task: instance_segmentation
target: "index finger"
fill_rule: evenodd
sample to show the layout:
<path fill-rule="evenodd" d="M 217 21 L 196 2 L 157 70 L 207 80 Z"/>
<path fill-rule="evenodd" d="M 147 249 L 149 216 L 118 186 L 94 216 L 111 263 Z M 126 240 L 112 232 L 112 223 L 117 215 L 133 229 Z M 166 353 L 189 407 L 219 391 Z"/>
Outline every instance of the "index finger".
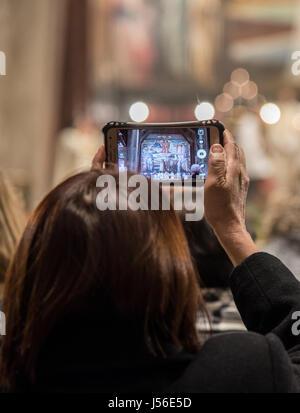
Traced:
<path fill-rule="evenodd" d="M 224 143 L 224 147 L 227 144 L 233 143 L 234 144 L 236 143 L 234 138 L 233 137 L 231 133 L 228 129 L 225 129 L 223 133 Z"/>
<path fill-rule="evenodd" d="M 224 143 L 224 147 L 228 161 L 229 162 L 236 160 L 239 160 L 240 157 L 239 148 L 235 140 L 232 135 L 228 129 L 225 129 L 223 133 Z"/>

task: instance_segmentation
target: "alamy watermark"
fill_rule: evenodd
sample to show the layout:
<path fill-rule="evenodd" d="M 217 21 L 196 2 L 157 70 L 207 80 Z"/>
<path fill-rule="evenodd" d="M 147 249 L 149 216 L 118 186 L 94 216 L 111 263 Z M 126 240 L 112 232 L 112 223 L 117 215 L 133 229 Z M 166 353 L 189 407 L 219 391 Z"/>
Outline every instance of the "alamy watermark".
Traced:
<path fill-rule="evenodd" d="M 292 54 L 291 59 L 295 61 L 292 65 L 291 70 L 293 75 L 296 76 L 300 75 L 300 51 L 294 51 Z"/>
<path fill-rule="evenodd" d="M 6 74 L 6 56 L 4 52 L 2 51 L 0 51 L 0 74 L 1 76 L 5 76 Z"/>
<path fill-rule="evenodd" d="M 0 333 L 1 337 L 2 335 L 6 335 L 6 318 L 4 312 L 0 311 Z"/>
<path fill-rule="evenodd" d="M 161 210 L 165 211 L 170 210 L 172 204 L 174 210 L 185 212 L 185 221 L 199 221 L 203 216 L 204 211 L 203 200 L 203 192 L 204 180 L 197 176 L 194 180 L 171 180 L 165 181 L 153 178 L 149 179 L 142 175 L 131 175 L 129 179 L 126 171 L 119 173 L 118 186 L 114 176 L 108 174 L 99 176 L 95 185 L 101 189 L 97 195 L 96 200 L 96 205 L 98 209 L 102 211 L 109 210 L 131 210 L 135 211 L 142 210 Z"/>
<path fill-rule="evenodd" d="M 296 320 L 292 325 L 292 334 L 295 336 L 299 336 L 300 334 L 300 311 L 295 311 L 297 312 L 293 312 L 292 316 L 292 320 Z"/>

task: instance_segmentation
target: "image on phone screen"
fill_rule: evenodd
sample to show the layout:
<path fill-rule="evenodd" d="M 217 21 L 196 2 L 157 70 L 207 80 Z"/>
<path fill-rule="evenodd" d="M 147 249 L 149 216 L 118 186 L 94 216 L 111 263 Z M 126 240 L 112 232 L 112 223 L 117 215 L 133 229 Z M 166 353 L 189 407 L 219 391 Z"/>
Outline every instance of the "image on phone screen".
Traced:
<path fill-rule="evenodd" d="M 133 172 L 137 172 L 144 175 L 148 178 L 163 180 L 178 180 L 195 178 L 198 176 L 202 179 L 206 178 L 207 174 L 210 143 L 210 129 L 205 127 L 195 128 L 177 128 L 173 129 L 169 128 L 161 129 L 120 129 L 117 131 L 118 153 L 118 164 L 120 172 L 126 170 Z"/>

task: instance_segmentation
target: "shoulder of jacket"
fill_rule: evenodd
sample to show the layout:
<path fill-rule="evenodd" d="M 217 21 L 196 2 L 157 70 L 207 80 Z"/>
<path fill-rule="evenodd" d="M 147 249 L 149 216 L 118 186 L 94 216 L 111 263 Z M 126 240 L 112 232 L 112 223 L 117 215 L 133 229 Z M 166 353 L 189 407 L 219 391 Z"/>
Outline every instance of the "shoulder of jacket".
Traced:
<path fill-rule="evenodd" d="M 198 383 L 202 388 L 202 383 L 208 392 L 210 388 L 214 391 L 221 392 L 274 392 L 275 390 L 270 346 L 268 340 L 265 336 L 250 332 L 235 332 L 231 333 L 224 333 L 214 336 L 206 341 L 196 357 L 187 370 L 185 375 L 195 378 L 200 378 Z M 205 374 L 205 380 L 202 380 L 202 374 Z M 193 389 L 195 381 L 193 381 L 192 387 Z"/>

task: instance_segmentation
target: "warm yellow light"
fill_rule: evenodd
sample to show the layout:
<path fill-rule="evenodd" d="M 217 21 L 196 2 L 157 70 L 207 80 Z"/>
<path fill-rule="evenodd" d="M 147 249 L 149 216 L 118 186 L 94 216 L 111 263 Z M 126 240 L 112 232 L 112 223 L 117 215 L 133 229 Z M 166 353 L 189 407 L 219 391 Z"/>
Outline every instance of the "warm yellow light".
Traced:
<path fill-rule="evenodd" d="M 219 95 L 218 95 L 215 100 L 215 106 L 218 112 L 227 112 L 231 110 L 234 104 L 232 96 L 227 93 L 223 93 Z"/>
<path fill-rule="evenodd" d="M 250 81 L 246 83 L 242 88 L 241 94 L 243 98 L 250 100 L 257 96 L 258 90 L 258 88 L 255 82 L 251 81 Z"/>
<path fill-rule="evenodd" d="M 241 86 L 237 85 L 237 84 L 230 81 L 231 82 L 228 82 L 224 85 L 223 92 L 228 94 L 232 96 L 233 100 L 234 99 L 238 98 L 241 94 Z"/>
<path fill-rule="evenodd" d="M 231 75 L 231 81 L 239 86 L 243 86 L 249 81 L 250 77 L 250 76 L 247 70 L 242 68 L 238 68 L 234 70 Z"/>

